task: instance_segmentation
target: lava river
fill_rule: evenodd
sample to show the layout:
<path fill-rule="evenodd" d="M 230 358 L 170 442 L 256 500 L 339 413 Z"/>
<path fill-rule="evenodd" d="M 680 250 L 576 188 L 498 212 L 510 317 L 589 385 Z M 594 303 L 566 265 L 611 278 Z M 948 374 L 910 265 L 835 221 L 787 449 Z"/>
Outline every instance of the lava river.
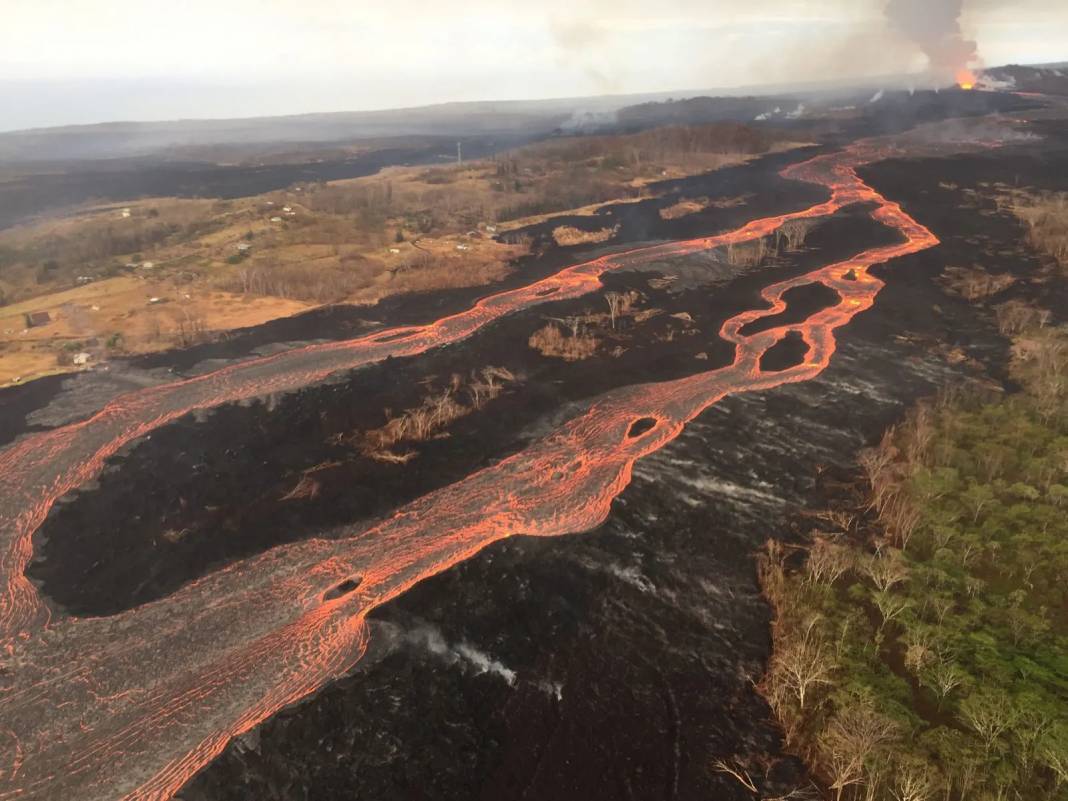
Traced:
<path fill-rule="evenodd" d="M 534 284 L 488 297 L 468 310 L 425 326 L 411 326 L 344 342 L 313 346 L 245 362 L 199 377 L 139 391 L 119 398 L 85 421 L 20 439 L 0 455 L 0 799 L 168 799 L 232 739 L 351 668 L 365 651 L 367 613 L 422 580 L 471 556 L 493 541 L 516 535 L 549 536 L 592 529 L 606 518 L 613 500 L 629 482 L 634 461 L 668 444 L 697 415 L 726 395 L 808 380 L 826 367 L 835 349 L 834 330 L 871 305 L 882 284 L 868 267 L 936 245 L 936 236 L 857 178 L 855 167 L 886 155 L 878 145 L 863 143 L 792 166 L 783 176 L 829 187 L 830 200 L 796 213 L 754 221 L 728 234 L 631 250 L 576 265 Z M 298 387 L 386 357 L 415 354 L 468 336 L 500 316 L 550 299 L 573 298 L 598 290 L 602 273 L 765 236 L 790 219 L 820 217 L 857 202 L 872 203 L 872 217 L 901 233 L 901 241 L 769 286 L 762 293 L 771 308 L 741 313 L 726 322 L 720 334 L 737 347 L 731 366 L 672 381 L 620 388 L 595 399 L 585 411 L 525 450 L 404 506 L 383 523 L 339 540 L 312 540 L 284 546 L 210 574 L 161 599 L 107 618 L 50 617 L 46 606 L 23 574 L 32 552 L 31 537 L 57 499 L 100 473 L 105 460 L 125 444 L 192 410 Z M 745 325 L 784 310 L 783 292 L 816 281 L 836 291 L 839 301 L 799 323 L 743 336 Z M 809 347 L 801 363 L 776 373 L 761 369 L 762 355 L 791 331 L 800 334 Z"/>

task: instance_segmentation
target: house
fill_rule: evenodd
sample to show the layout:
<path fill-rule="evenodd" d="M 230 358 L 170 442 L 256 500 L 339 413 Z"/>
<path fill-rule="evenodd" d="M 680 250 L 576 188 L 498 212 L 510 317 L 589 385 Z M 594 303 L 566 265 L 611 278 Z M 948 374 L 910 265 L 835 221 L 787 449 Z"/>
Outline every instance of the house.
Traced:
<path fill-rule="evenodd" d="M 153 261 L 144 261 L 140 266 L 144 269 L 153 269 L 155 265 Z"/>
<path fill-rule="evenodd" d="M 485 229 L 487 232 L 492 234 L 497 232 L 497 226 L 495 225 L 487 225 L 486 224 Z"/>
<path fill-rule="evenodd" d="M 275 216 L 270 218 L 270 222 L 275 223 L 279 223 L 283 221 L 281 217 L 277 216 Z"/>
<path fill-rule="evenodd" d="M 26 327 L 31 328 L 38 327 L 46 325 L 51 322 L 51 315 L 46 311 L 38 311 L 34 312 L 30 312 L 25 315 Z"/>
<path fill-rule="evenodd" d="M 401 252 L 399 248 L 392 247 L 390 248 L 389 249 L 389 253 L 394 254 L 398 254 Z"/>
<path fill-rule="evenodd" d="M 456 250 L 461 251 L 466 251 L 470 249 L 470 246 L 466 244 L 461 243 L 456 245 Z"/>
<path fill-rule="evenodd" d="M 237 252 L 244 253 L 251 249 L 251 245 L 246 242 L 241 242 L 236 245 Z"/>
<path fill-rule="evenodd" d="M 87 364 L 91 358 L 91 354 L 87 352 L 79 352 L 73 356 L 72 363 L 77 366 L 83 366 Z"/>
<path fill-rule="evenodd" d="M 284 206 L 283 208 L 283 212 L 288 213 L 292 211 L 292 208 L 289 206 Z"/>
<path fill-rule="evenodd" d="M 131 218 L 131 208 L 123 208 L 121 211 L 122 218 Z"/>

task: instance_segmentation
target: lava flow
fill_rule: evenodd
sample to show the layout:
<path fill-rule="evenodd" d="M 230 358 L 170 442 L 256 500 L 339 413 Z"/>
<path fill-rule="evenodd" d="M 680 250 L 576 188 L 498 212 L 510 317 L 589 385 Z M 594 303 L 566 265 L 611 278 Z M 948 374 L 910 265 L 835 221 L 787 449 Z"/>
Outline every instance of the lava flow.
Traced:
<path fill-rule="evenodd" d="M 465 338 L 504 315 L 545 302 L 577 298 L 599 289 L 603 273 L 758 238 L 772 233 L 788 220 L 829 215 L 846 205 L 872 199 L 872 193 L 859 182 L 830 172 L 828 176 L 808 175 L 804 164 L 786 170 L 783 175 L 828 186 L 833 191 L 830 200 L 798 212 L 757 220 L 726 234 L 634 249 L 604 256 L 573 266 L 527 286 L 490 295 L 467 310 L 426 325 L 395 328 L 344 341 L 309 346 L 235 364 L 207 374 L 130 393 L 111 402 L 88 420 L 24 438 L 0 453 L 0 640 L 47 625 L 49 613 L 23 574 L 32 554 L 31 537 L 58 498 L 95 477 L 109 457 L 128 443 L 192 411 L 277 392 L 291 391 L 324 379 L 330 375 L 394 357 L 412 356 Z"/>
<path fill-rule="evenodd" d="M 429 325 L 408 327 L 345 342 L 314 346 L 236 365 L 211 374 L 126 395 L 82 423 L 25 438 L 0 454 L 0 577 L 5 588 L 0 624 L 0 757 L 0 798 L 167 799 L 237 736 L 351 668 L 365 651 L 367 613 L 424 579 L 471 556 L 490 543 L 514 535 L 549 536 L 592 529 L 607 517 L 612 501 L 629 483 L 634 461 L 670 443 L 694 417 L 726 395 L 811 379 L 826 367 L 835 349 L 834 330 L 871 305 L 883 283 L 869 273 L 870 266 L 936 245 L 936 236 L 858 179 L 854 168 L 883 155 L 869 144 L 788 167 L 784 176 L 828 186 L 832 199 L 800 212 L 755 221 L 729 234 L 627 251 L 577 265 L 527 287 L 489 296 L 467 311 Z M 822 216 L 857 201 L 873 203 L 872 217 L 901 233 L 902 241 L 764 288 L 769 309 L 744 312 L 725 322 L 720 335 L 737 346 L 735 361 L 727 367 L 672 381 L 628 387 L 607 393 L 548 437 L 513 456 L 404 506 L 385 522 L 340 540 L 313 540 L 278 548 L 190 583 L 166 598 L 105 618 L 48 620 L 46 608 L 22 573 L 31 555 L 31 536 L 57 498 L 95 476 L 120 446 L 193 409 L 297 387 L 388 355 L 408 355 L 464 337 L 501 315 L 550 299 L 577 297 L 599 288 L 603 272 L 764 236 L 791 219 Z M 799 323 L 742 336 L 744 325 L 783 312 L 785 291 L 815 281 L 835 290 L 840 301 Z M 801 364 L 775 373 L 761 369 L 761 356 L 792 331 L 801 335 L 809 348 Z"/>

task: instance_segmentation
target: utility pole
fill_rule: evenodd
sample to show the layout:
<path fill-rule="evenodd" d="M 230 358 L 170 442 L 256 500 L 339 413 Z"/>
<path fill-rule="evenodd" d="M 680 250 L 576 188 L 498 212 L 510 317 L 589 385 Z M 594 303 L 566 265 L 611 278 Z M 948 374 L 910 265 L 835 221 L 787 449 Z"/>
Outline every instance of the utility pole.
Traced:
<path fill-rule="evenodd" d="M 457 141 L 457 165 L 462 165 L 462 143 L 459 141 Z"/>

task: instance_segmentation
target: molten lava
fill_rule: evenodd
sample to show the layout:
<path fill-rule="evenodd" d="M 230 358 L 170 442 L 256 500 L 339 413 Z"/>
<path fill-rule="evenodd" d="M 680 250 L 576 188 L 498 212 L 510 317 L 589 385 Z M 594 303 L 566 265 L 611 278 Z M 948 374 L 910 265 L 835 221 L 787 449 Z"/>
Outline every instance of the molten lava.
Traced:
<path fill-rule="evenodd" d="M 312 346 L 230 366 L 214 373 L 127 394 L 85 421 L 23 438 L 0 455 L 0 799 L 167 799 L 239 735 L 350 669 L 367 647 L 367 612 L 498 540 L 515 535 L 550 536 L 592 529 L 606 519 L 612 502 L 629 483 L 634 462 L 675 440 L 687 423 L 724 396 L 808 380 L 826 368 L 835 350 L 834 331 L 871 305 L 883 284 L 868 268 L 935 245 L 936 236 L 860 180 L 854 168 L 884 155 L 868 143 L 786 168 L 784 176 L 829 187 L 831 199 L 799 212 L 754 221 L 727 234 L 630 250 L 573 266 L 529 286 L 491 295 L 468 310 L 425 326 L 412 326 L 344 342 Z M 402 507 L 382 523 L 343 539 L 313 540 L 278 548 L 193 581 L 166 598 L 105 618 L 54 618 L 23 572 L 32 554 L 31 537 L 58 498 L 94 478 L 121 446 L 195 409 L 295 388 L 391 355 L 412 355 L 468 336 L 502 315 L 551 300 L 579 297 L 599 288 L 602 273 L 766 236 L 789 220 L 825 216 L 856 202 L 872 203 L 872 217 L 902 234 L 900 243 L 866 250 L 855 257 L 767 287 L 762 293 L 770 308 L 743 312 L 725 322 L 721 335 L 736 346 L 736 360 L 727 367 L 672 381 L 617 389 L 594 400 L 586 411 L 525 450 Z M 835 291 L 840 301 L 797 323 L 744 335 L 745 325 L 785 310 L 784 292 L 816 281 Z M 773 373 L 760 369 L 762 355 L 794 331 L 809 347 L 801 364 Z"/>
<path fill-rule="evenodd" d="M 961 68 L 956 74 L 955 80 L 959 88 L 963 90 L 972 90 L 975 86 L 977 78 L 974 72 L 966 68 Z"/>

